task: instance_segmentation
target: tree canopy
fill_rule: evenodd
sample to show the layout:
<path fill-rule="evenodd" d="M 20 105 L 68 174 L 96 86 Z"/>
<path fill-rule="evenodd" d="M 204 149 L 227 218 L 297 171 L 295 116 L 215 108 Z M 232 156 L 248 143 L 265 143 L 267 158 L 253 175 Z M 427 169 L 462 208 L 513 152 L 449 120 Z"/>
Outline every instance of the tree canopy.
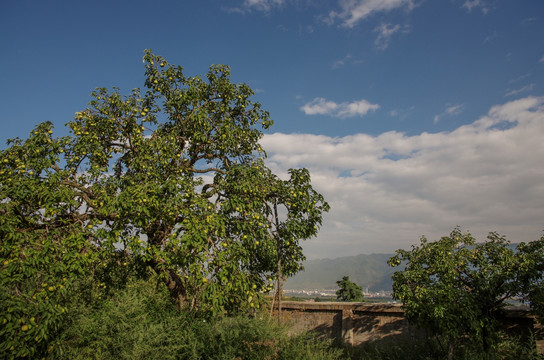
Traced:
<path fill-rule="evenodd" d="M 149 268 L 165 282 L 173 299 L 182 307 L 198 311 L 229 312 L 260 306 L 261 294 L 270 290 L 277 275 L 288 276 L 300 271 L 303 257 L 300 241 L 315 236 L 329 207 L 321 195 L 313 189 L 307 169 L 293 169 L 283 178 L 273 173 L 264 163 L 266 155 L 258 141 L 273 123 L 268 113 L 252 98 L 253 92 L 248 85 L 231 83 L 229 66 L 212 65 L 205 77 L 184 75 L 182 67 L 168 64 L 165 59 L 147 50 L 144 55 L 146 92 L 136 89 L 124 97 L 118 89 L 97 88 L 91 95 L 89 106 L 68 122 L 70 136 L 54 137 L 52 122 L 39 123 L 26 140 L 12 139 L 0 154 L 0 230 L 2 337 L 2 353 L 30 354 L 53 332 L 66 310 L 64 305 L 77 279 L 105 271 L 118 272 Z M 103 282 L 93 282 L 94 286 L 108 286 Z M 25 347 L 31 341 L 36 345 Z"/>
<path fill-rule="evenodd" d="M 534 289 L 538 288 L 541 281 L 544 261 L 544 237 L 528 244 L 522 243 L 516 246 L 496 233 L 490 233 L 486 242 L 479 243 L 468 233 L 463 233 L 457 227 L 451 234 L 431 243 L 423 236 L 419 245 L 414 245 L 411 250 L 397 250 L 395 255 L 388 260 L 391 266 L 405 266 L 404 270 L 396 271 L 393 276 L 393 297 L 402 301 L 407 319 L 412 323 L 447 339 L 451 359 L 456 343 L 466 335 L 487 354 L 497 342 L 497 320 L 507 301 L 515 297 L 521 299 L 531 299 Z"/>
<path fill-rule="evenodd" d="M 362 291 L 362 287 L 351 281 L 350 282 L 349 276 L 343 276 L 343 278 L 336 282 L 339 287 L 340 288 L 336 291 L 337 299 L 341 301 L 359 302 L 362 301 L 364 296 Z"/>

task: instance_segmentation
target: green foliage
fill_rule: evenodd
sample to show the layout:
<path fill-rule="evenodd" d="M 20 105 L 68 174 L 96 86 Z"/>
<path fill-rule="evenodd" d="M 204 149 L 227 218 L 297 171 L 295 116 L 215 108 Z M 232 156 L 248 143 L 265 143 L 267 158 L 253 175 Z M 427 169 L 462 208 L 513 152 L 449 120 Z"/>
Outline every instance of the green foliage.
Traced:
<path fill-rule="evenodd" d="M 359 347 L 354 347 L 346 346 L 345 351 L 345 355 L 346 359 L 359 360 L 396 360 L 400 359 L 407 360 L 431 360 L 444 358 L 444 353 L 440 348 L 436 341 L 406 340 L 407 341 L 384 342 L 368 342 Z"/>
<path fill-rule="evenodd" d="M 528 244 L 520 244 L 516 250 L 505 238 L 490 232 L 487 242 L 477 243 L 468 232 L 464 234 L 457 228 L 449 236 L 435 242 L 429 242 L 423 237 L 419 246 L 413 246 L 411 251 L 397 250 L 396 255 L 389 260 L 391 267 L 406 264 L 405 270 L 395 272 L 393 279 L 393 297 L 403 302 L 406 318 L 412 323 L 420 327 L 428 329 L 432 334 L 444 336 L 448 345 L 451 358 L 454 347 L 463 336 L 468 335 L 474 345 L 486 354 L 495 351 L 498 341 L 497 320 L 508 298 L 527 296 L 534 284 L 541 279 L 542 260 L 544 245 L 544 238 Z"/>
<path fill-rule="evenodd" d="M 272 321 L 256 318 L 238 317 L 236 318 L 226 318 L 207 327 L 199 328 L 199 343 L 202 347 L 198 358 L 213 359 L 272 359 L 340 359 L 341 350 L 333 348 L 330 342 L 324 341 L 317 341 L 311 334 L 287 335 L 288 328 Z"/>
<path fill-rule="evenodd" d="M 272 124 L 269 114 L 250 98 L 254 94 L 246 84 L 231 84 L 229 67 L 213 65 L 205 77 L 186 77 L 181 67 L 170 65 L 162 58 L 146 50 L 144 58 L 147 91 L 136 89 L 125 97 L 116 89 L 95 89 L 88 107 L 67 124 L 71 132 L 71 136 L 54 138 L 51 123 L 40 123 L 26 140 L 12 139 L 0 154 L 0 295 L 2 318 L 0 357 L 31 356 L 49 343 L 59 327 L 72 296 L 85 296 L 87 301 L 126 280 L 112 274 L 132 272 L 142 274 L 148 267 L 159 275 L 178 306 L 201 312 L 232 313 L 260 307 L 263 293 L 269 291 L 278 272 L 277 263 L 282 262 L 283 275 L 291 275 L 300 270 L 303 258 L 300 241 L 315 236 L 328 205 L 311 185 L 307 169 L 291 169 L 287 180 L 280 179 L 264 165 L 265 153 L 258 141 Z M 73 289 L 73 285 L 87 281 L 92 290 Z"/>
<path fill-rule="evenodd" d="M 63 318 L 72 285 L 93 261 L 92 245 L 87 238 L 87 229 L 77 213 L 77 190 L 64 186 L 63 172 L 53 170 L 66 143 L 67 139 L 52 139 L 50 123 L 42 123 L 34 130 L 27 141 L 13 140 L 10 148 L 0 152 L 0 308 L 2 324 L 0 328 L 0 358 L 32 357 L 35 353 L 43 350 L 56 332 Z"/>
<path fill-rule="evenodd" d="M 544 239 L 544 234 L 539 240 L 527 243 L 521 243 L 518 247 L 519 252 L 526 258 L 523 270 L 524 277 L 519 280 L 525 284 L 523 291 L 527 294 L 526 299 L 530 304 L 533 312 L 538 318 L 541 323 L 544 323 L 544 286 L 542 274 L 544 273 L 544 253 L 543 249 Z"/>
<path fill-rule="evenodd" d="M 535 340 L 533 336 L 529 339 L 522 339 L 518 337 L 509 337 L 503 336 L 497 346 L 497 358 L 507 360 L 516 360 L 520 359 L 533 360 L 544 359 L 544 354 L 539 353 L 539 352 L 535 345 Z"/>
<path fill-rule="evenodd" d="M 344 276 L 341 281 L 337 281 L 337 285 L 339 286 L 339 290 L 336 291 L 337 299 L 341 301 L 361 302 L 363 299 L 362 287 L 353 282 L 349 281 L 349 276 Z"/>
<path fill-rule="evenodd" d="M 288 329 L 267 320 L 240 316 L 232 318 L 204 318 L 179 310 L 172 301 L 165 286 L 152 281 L 136 281 L 103 302 L 97 307 L 78 306 L 75 310 L 71 323 L 67 324 L 62 335 L 62 352 L 54 356 L 64 359 L 238 359 L 338 359 L 342 350 L 332 348 L 328 342 L 317 341 L 308 334 L 290 337 L 287 333 Z"/>
<path fill-rule="evenodd" d="M 170 298 L 167 289 L 163 286 L 153 286 L 153 282 L 141 280 L 129 283 L 125 289 L 116 291 L 114 295 L 95 302 L 93 307 L 83 302 L 74 304 L 69 321 L 64 324 L 64 330 L 61 335 L 61 345 L 54 357 L 69 359 L 146 359 L 155 358 L 159 352 L 162 359 L 176 359 L 177 352 L 183 350 L 183 342 L 179 336 L 184 333 L 188 320 L 184 318 Z"/>
<path fill-rule="evenodd" d="M 357 347 L 345 346 L 345 351 L 344 358 L 355 360 L 427 360 L 444 359 L 448 358 L 448 351 L 441 344 L 438 338 L 420 340 L 414 339 L 401 341 L 369 342 Z M 529 360 L 540 360 L 544 358 L 544 355 L 538 353 L 534 344 L 532 346 L 523 341 L 515 337 L 513 338 L 502 338 L 497 347 L 497 352 L 491 357 L 495 360 L 516 360 L 520 359 Z M 489 359 L 489 354 L 483 354 L 472 347 L 467 343 L 461 343 L 453 357 L 456 360 L 484 360 Z"/>

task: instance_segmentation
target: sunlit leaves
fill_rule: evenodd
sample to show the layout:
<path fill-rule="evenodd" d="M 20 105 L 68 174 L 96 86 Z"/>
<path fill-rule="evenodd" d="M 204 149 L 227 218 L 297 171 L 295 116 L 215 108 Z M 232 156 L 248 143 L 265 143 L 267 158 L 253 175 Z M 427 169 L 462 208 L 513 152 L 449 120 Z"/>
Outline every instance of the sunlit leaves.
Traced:
<path fill-rule="evenodd" d="M 166 284 L 172 297 L 181 307 L 215 313 L 258 308 L 263 294 L 269 291 L 278 273 L 277 262 L 283 263 L 283 276 L 289 276 L 300 270 L 303 258 L 300 241 L 315 236 L 328 205 L 311 186 L 309 172 L 304 169 L 290 171 L 288 180 L 282 180 L 264 165 L 266 154 L 259 143 L 263 131 L 273 125 L 269 115 L 252 98 L 253 92 L 246 84 L 232 84 L 228 66 L 212 65 L 205 77 L 185 75 L 181 67 L 168 64 L 165 59 L 146 50 L 144 58 L 147 91 L 136 89 L 124 96 L 119 89 L 98 88 L 91 95 L 89 106 L 76 114 L 68 124 L 71 136 L 55 139 L 51 123 L 39 124 L 26 141 L 14 139 L 0 155 L 0 202 L 3 308 L 9 314 L 2 335 L 9 337 L 15 352 L 33 354 L 28 342 L 35 331 L 50 333 L 62 318 L 62 306 L 69 294 L 70 285 L 85 274 L 90 276 L 87 298 L 99 291 L 107 291 L 110 280 L 130 271 L 153 270 Z M 33 323 L 23 317 L 37 312 Z"/>
<path fill-rule="evenodd" d="M 39 125 L 26 141 L 14 141 L 9 148 L 0 153 L 0 260 L 0 304 L 3 325 L 0 330 L 0 353 L 3 358 L 24 356 L 33 357 L 35 353 L 47 351 L 48 344 L 62 320 L 73 282 L 86 271 L 93 258 L 90 245 L 85 235 L 88 231 L 84 222 L 84 216 L 78 211 L 79 204 L 75 190 L 64 183 L 66 173 L 57 166 L 67 140 L 51 138 L 51 124 L 45 123 Z"/>
<path fill-rule="evenodd" d="M 428 242 L 424 237 L 418 246 L 414 245 L 411 250 L 397 250 L 396 255 L 387 262 L 392 266 L 406 266 L 404 270 L 395 272 L 393 276 L 393 297 L 403 302 L 406 317 L 414 324 L 430 330 L 437 335 L 444 335 L 450 340 L 450 345 L 465 335 L 469 335 L 472 340 L 486 351 L 490 349 L 497 339 L 495 338 L 498 315 L 509 299 L 514 297 L 525 298 L 538 288 L 541 280 L 544 261 L 544 238 L 527 244 L 522 243 L 516 247 L 503 237 L 495 233 L 490 233 L 486 242 L 478 243 L 469 233 L 463 233 L 457 228 L 448 236 L 434 242 Z"/>

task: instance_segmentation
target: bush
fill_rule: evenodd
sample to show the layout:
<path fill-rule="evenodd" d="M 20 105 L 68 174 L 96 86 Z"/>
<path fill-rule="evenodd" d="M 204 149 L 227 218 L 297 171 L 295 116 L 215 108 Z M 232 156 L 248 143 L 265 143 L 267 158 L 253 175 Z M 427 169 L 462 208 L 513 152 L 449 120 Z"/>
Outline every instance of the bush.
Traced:
<path fill-rule="evenodd" d="M 72 311 L 73 317 L 65 324 L 61 339 L 61 349 L 57 355 L 61 358 L 72 359 L 151 359 L 160 354 L 162 359 L 177 359 L 177 353 L 182 347 L 179 335 L 184 332 L 186 321 L 170 299 L 167 291 L 163 286 L 155 288 L 151 282 L 140 280 L 131 283 L 111 297 L 91 306 L 86 303 L 76 304 Z"/>
<path fill-rule="evenodd" d="M 318 341 L 310 334 L 289 336 L 287 328 L 265 318 L 252 318 L 245 316 L 210 319 L 200 317 L 181 311 L 171 302 L 167 289 L 162 285 L 158 286 L 151 280 L 147 281 L 139 280 L 118 291 L 115 295 L 101 302 L 100 306 L 90 307 L 82 303 L 71 311 L 75 316 L 65 326 L 61 338 L 60 351 L 54 357 L 65 359 L 206 359 L 214 360 L 230 359 L 339 359 L 342 353 L 342 349 L 334 348 L 330 342 Z"/>
<path fill-rule="evenodd" d="M 287 333 L 288 329 L 284 326 L 279 326 L 276 322 L 265 319 L 243 317 L 239 316 L 234 318 L 225 318 L 213 323 L 198 327 L 195 332 L 199 334 L 199 344 L 203 346 L 199 353 L 201 358 L 217 360 L 240 359 L 340 359 L 341 350 L 333 348 L 330 342 L 318 341 L 310 334 L 295 335 L 290 337 Z"/>
<path fill-rule="evenodd" d="M 447 359 L 448 353 L 445 339 L 434 338 L 430 338 L 426 340 L 415 340 L 391 343 L 389 342 L 370 342 L 362 346 L 357 348 L 345 346 L 345 359 L 358 360 L 395 360 L 399 359 L 408 360 L 438 360 Z M 456 351 L 453 358 L 455 360 L 486 360 L 490 359 L 497 360 L 543 360 L 544 356 L 538 353 L 536 347 L 529 345 L 534 343 L 530 341 L 528 342 L 516 337 L 506 337 L 502 336 L 496 352 L 492 353 L 484 353 L 466 340 Z"/>

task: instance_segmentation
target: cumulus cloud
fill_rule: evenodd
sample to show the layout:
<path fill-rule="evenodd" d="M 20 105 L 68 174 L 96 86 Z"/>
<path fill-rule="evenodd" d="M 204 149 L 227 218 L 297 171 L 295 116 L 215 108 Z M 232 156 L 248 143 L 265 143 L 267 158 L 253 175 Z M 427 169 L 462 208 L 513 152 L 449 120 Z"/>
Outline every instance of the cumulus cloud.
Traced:
<path fill-rule="evenodd" d="M 354 27 L 358 22 L 378 12 L 385 12 L 404 7 L 410 10 L 414 7 L 414 0 L 340 0 L 339 4 L 341 9 L 340 11 L 331 11 L 329 14 L 329 21 L 333 22 L 337 19 L 341 20 L 343 26 L 350 28 Z"/>
<path fill-rule="evenodd" d="M 433 240 L 447 234 L 457 225 L 483 240 L 489 231 L 497 231 L 513 241 L 529 241 L 540 237 L 543 228 L 544 200 L 544 169 L 541 165 L 544 157 L 544 97 L 528 97 L 492 107 L 486 115 L 468 125 L 464 125 L 450 132 L 426 133 L 410 136 L 394 131 L 375 136 L 360 133 L 343 137 L 303 134 L 273 134 L 264 136 L 262 143 L 269 155 L 268 164 L 274 171 L 284 175 L 291 167 L 306 167 L 310 170 L 313 184 L 332 206 L 325 218 L 319 237 L 305 242 L 305 252 L 309 258 L 337 257 L 362 253 L 392 252 L 398 248 L 409 248 L 422 234 Z"/>
<path fill-rule="evenodd" d="M 345 118 L 366 115 L 368 112 L 377 110 L 380 106 L 377 104 L 373 104 L 363 99 L 358 101 L 338 103 L 324 99 L 325 98 L 318 97 L 301 107 L 301 110 L 308 115 L 328 115 L 340 118 Z"/>
<path fill-rule="evenodd" d="M 435 115 L 434 119 L 433 120 L 435 124 L 439 122 L 442 117 L 447 116 L 452 116 L 461 114 L 464 109 L 464 104 L 460 104 L 456 105 L 448 106 L 442 113 Z"/>

